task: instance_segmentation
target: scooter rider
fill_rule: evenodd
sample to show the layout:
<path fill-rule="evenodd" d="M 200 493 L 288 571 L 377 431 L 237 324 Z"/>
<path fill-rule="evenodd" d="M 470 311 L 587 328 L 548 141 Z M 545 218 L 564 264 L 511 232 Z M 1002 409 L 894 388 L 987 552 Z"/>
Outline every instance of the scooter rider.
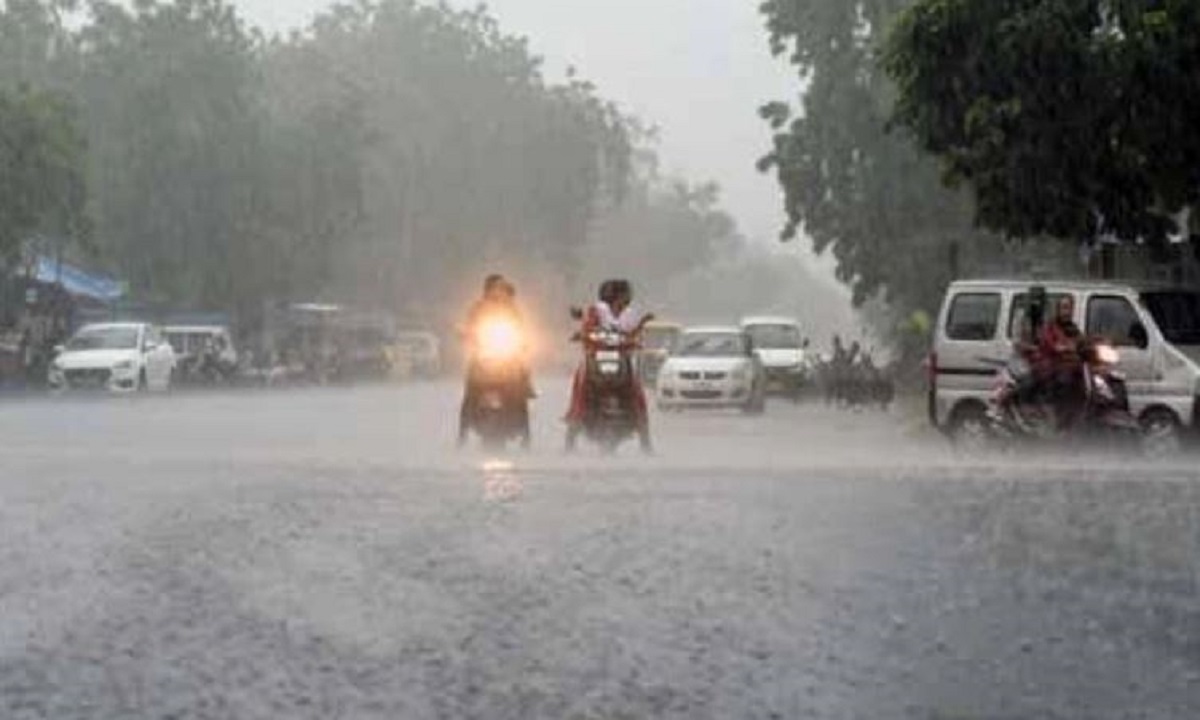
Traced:
<path fill-rule="evenodd" d="M 1066 294 L 1056 304 L 1054 319 L 1042 328 L 1038 341 L 1039 352 L 1047 364 L 1049 393 L 1054 403 L 1060 427 L 1066 427 L 1078 409 L 1085 391 L 1082 385 L 1082 360 L 1079 353 L 1079 344 L 1083 334 L 1074 321 L 1074 298 Z"/>
<path fill-rule="evenodd" d="M 637 336 L 654 317 L 651 313 L 640 317 L 632 306 L 633 295 L 631 284 L 626 280 L 608 280 L 600 285 L 598 301 L 589 308 L 584 315 L 580 336 L 586 344 L 586 338 L 596 329 L 614 330 L 630 336 Z M 566 419 L 569 426 L 569 436 L 573 437 L 582 431 L 587 409 L 587 387 L 586 360 L 577 370 L 573 379 L 571 399 Z M 643 451 L 652 452 L 653 448 L 649 424 L 648 404 L 643 386 L 636 374 L 631 374 L 629 390 L 635 415 L 636 428 Z"/>
<path fill-rule="evenodd" d="M 502 274 L 492 274 L 485 279 L 482 296 L 472 306 L 460 332 L 466 344 L 468 359 L 475 354 L 475 335 L 482 322 L 491 317 L 506 316 L 520 329 L 522 338 L 526 336 L 524 331 L 525 325 L 516 302 L 516 289 Z M 458 440 L 460 446 L 467 442 L 471 424 L 471 413 L 478 395 L 478 388 L 471 369 L 468 366 L 463 399 L 460 409 Z M 527 398 L 534 397 L 529 368 L 523 364 L 521 371 L 523 389 Z"/>

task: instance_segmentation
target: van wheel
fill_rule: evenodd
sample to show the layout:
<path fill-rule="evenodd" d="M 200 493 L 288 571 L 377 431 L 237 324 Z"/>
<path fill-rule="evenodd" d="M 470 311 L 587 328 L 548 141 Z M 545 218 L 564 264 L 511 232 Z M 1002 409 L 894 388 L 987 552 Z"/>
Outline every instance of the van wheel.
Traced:
<path fill-rule="evenodd" d="M 954 445 L 958 450 L 971 454 L 986 451 L 992 447 L 992 432 L 985 408 L 974 403 L 961 406 L 955 410 L 950 426 L 950 436 Z"/>
<path fill-rule="evenodd" d="M 1142 451 L 1146 456 L 1154 458 L 1169 458 L 1177 456 L 1182 450 L 1183 442 L 1181 425 L 1174 413 L 1169 410 L 1158 408 L 1149 411 L 1142 416 L 1141 423 L 1143 431 L 1142 446 Z"/>

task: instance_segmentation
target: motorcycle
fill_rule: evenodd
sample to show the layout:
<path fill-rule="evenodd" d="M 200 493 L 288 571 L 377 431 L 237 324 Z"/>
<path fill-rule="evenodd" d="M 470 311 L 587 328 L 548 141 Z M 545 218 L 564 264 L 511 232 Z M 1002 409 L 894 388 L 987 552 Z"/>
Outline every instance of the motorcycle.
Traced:
<path fill-rule="evenodd" d="M 576 336 L 576 340 L 584 344 L 585 354 L 584 381 L 586 385 L 585 408 L 582 424 L 568 427 L 566 443 L 568 451 L 575 450 L 580 433 L 607 452 L 615 452 L 619 446 L 639 433 L 638 410 L 636 406 L 634 354 L 638 346 L 635 338 L 628 334 L 610 330 L 596 330 L 584 337 Z M 648 438 L 642 438 L 643 445 L 649 447 Z"/>
<path fill-rule="evenodd" d="M 1079 364 L 1079 394 L 1070 407 L 1048 395 L 1045 387 L 1030 395 L 1029 389 L 1033 387 L 1030 368 L 1023 360 L 989 361 L 999 367 L 989 415 L 991 435 L 1007 443 L 1019 441 L 1058 442 L 1074 438 L 1103 441 L 1140 440 L 1142 431 L 1139 423 L 1130 410 L 1125 378 L 1115 369 L 1120 360 L 1119 352 L 1105 341 L 1080 340 L 1077 349 Z"/>
<path fill-rule="evenodd" d="M 484 446 L 491 449 L 502 449 L 512 440 L 519 439 L 524 447 L 528 448 L 531 442 L 528 381 L 524 355 L 524 343 L 519 326 L 509 318 L 484 318 L 475 332 L 474 352 L 470 362 L 468 373 L 471 400 L 467 409 L 470 428 L 479 436 Z"/>

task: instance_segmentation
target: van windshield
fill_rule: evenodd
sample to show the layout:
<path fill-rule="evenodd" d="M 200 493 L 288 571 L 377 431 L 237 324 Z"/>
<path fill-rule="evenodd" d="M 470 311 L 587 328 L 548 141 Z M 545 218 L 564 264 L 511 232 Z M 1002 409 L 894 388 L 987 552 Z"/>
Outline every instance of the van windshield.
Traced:
<path fill-rule="evenodd" d="M 1170 343 L 1180 345 L 1200 345 L 1200 293 L 1184 291 L 1157 291 L 1143 293 L 1141 298 L 1166 340 Z"/>
<path fill-rule="evenodd" d="M 752 340 L 756 348 L 765 349 L 795 349 L 802 347 L 802 338 L 799 330 L 795 325 L 781 324 L 748 325 L 745 330 Z"/>

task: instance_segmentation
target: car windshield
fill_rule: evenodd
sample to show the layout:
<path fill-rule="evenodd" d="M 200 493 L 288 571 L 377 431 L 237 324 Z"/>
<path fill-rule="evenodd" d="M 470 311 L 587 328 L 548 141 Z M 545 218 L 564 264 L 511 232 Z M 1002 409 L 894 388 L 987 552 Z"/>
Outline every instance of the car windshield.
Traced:
<path fill-rule="evenodd" d="M 678 344 L 675 355 L 682 357 L 718 357 L 741 356 L 745 354 L 745 343 L 742 335 L 735 333 L 689 333 L 682 336 Z"/>
<path fill-rule="evenodd" d="M 793 325 L 783 324 L 772 324 L 768 325 L 754 325 L 747 327 L 746 331 L 756 348 L 769 349 L 794 349 L 802 347 L 802 341 L 799 329 Z"/>
<path fill-rule="evenodd" d="M 81 329 L 67 344 L 67 349 L 79 351 L 94 350 L 104 350 L 133 349 L 137 347 L 139 333 L 137 327 L 95 327 Z"/>
<path fill-rule="evenodd" d="M 1183 345 L 1200 345 L 1200 293 L 1181 291 L 1160 291 L 1143 293 L 1141 297 L 1144 304 L 1154 319 L 1165 339 L 1172 344 Z"/>
<path fill-rule="evenodd" d="M 669 348 L 678 334 L 676 330 L 665 328 L 647 328 L 643 333 L 642 345 L 648 349 L 659 350 Z"/>

